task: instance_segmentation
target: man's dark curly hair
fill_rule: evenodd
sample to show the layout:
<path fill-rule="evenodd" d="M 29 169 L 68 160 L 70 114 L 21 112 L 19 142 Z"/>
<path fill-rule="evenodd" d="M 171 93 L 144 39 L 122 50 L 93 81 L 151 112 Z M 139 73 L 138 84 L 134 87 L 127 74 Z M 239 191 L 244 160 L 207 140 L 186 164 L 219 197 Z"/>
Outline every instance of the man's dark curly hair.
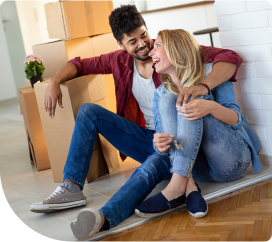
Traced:
<path fill-rule="evenodd" d="M 113 34 L 117 41 L 122 42 L 125 33 L 128 36 L 138 28 L 142 26 L 146 26 L 145 22 L 141 15 L 138 11 L 136 7 L 133 5 L 121 5 L 121 7 L 117 8 L 113 11 L 109 17 L 109 23 L 111 27 Z"/>

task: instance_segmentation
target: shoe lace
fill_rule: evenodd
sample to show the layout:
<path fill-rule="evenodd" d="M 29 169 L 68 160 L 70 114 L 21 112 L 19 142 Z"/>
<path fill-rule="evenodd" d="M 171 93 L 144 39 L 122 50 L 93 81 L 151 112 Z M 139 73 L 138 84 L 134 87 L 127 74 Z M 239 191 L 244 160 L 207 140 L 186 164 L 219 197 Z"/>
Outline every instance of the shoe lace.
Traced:
<path fill-rule="evenodd" d="M 56 189 L 46 200 L 48 200 L 55 197 L 56 196 L 65 191 L 64 190 L 61 186 L 58 186 Z"/>

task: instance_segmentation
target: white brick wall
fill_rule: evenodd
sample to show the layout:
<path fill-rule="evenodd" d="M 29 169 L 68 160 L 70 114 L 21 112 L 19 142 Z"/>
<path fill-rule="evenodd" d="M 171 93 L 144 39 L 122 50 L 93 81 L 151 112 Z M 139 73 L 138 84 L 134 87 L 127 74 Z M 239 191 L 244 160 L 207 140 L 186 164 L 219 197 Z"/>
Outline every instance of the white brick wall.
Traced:
<path fill-rule="evenodd" d="M 243 115 L 250 125 L 258 137 L 262 145 L 261 154 L 272 157 L 272 5 L 269 1 L 263 0 L 254 1 L 250 0 L 215 0 L 215 9 L 218 21 L 218 25 L 220 32 L 220 41 L 223 48 L 231 49 L 235 51 L 242 57 L 244 61 L 239 70 L 237 77 L 238 82 L 234 84 L 237 101 L 241 109 Z"/>

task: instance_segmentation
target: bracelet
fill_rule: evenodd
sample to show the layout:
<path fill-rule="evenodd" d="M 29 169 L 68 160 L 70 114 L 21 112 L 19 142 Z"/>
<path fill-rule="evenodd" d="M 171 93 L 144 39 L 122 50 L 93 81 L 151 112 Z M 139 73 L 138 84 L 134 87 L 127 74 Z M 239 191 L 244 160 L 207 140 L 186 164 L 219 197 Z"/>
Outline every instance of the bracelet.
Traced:
<path fill-rule="evenodd" d="M 204 83 L 199 83 L 198 86 L 201 85 L 207 88 L 208 90 L 208 94 L 210 94 L 210 90 L 208 86 L 209 85 L 207 85 Z"/>

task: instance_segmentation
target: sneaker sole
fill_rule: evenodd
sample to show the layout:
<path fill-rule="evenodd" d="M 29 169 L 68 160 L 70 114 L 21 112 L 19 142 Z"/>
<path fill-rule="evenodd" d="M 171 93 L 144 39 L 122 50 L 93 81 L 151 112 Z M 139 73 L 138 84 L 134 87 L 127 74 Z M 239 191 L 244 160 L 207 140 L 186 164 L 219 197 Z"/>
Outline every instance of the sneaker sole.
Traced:
<path fill-rule="evenodd" d="M 97 221 L 97 220 L 99 217 L 100 216 L 98 212 L 92 209 L 84 209 L 80 211 L 76 220 L 70 223 L 70 226 L 73 233 L 76 238 L 79 239 L 87 238 L 98 232 L 99 228 L 99 225 L 101 221 Z"/>
<path fill-rule="evenodd" d="M 194 214 L 190 212 L 189 212 L 191 216 L 192 216 L 196 218 L 200 218 L 206 216 L 208 212 L 208 206 L 207 209 L 205 212 L 198 212 Z"/>
<path fill-rule="evenodd" d="M 34 204 L 30 206 L 30 210 L 31 212 L 40 213 L 50 213 L 59 211 L 71 208 L 82 206 L 86 205 L 87 201 L 85 200 L 78 200 L 80 201 L 69 202 L 71 203 L 53 204 L 41 204 L 43 203 L 38 204 Z"/>
<path fill-rule="evenodd" d="M 160 213 L 154 213 L 150 214 L 146 213 L 142 213 L 137 209 L 135 209 L 135 214 L 140 217 L 146 218 L 150 218 L 159 216 L 167 213 L 175 209 L 180 208 L 184 206 L 184 204 L 183 204 L 179 206 L 165 211 Z"/>

